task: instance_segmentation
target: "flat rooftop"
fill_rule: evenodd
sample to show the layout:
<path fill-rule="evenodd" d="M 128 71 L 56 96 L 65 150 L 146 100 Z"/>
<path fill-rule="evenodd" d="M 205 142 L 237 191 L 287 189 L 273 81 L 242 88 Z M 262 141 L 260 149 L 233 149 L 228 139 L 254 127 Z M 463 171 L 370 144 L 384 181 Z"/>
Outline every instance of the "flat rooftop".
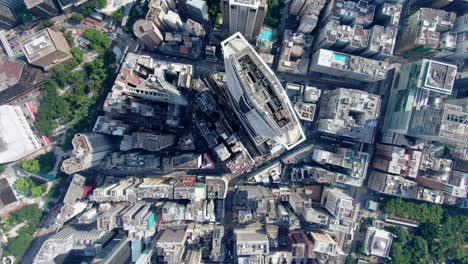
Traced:
<path fill-rule="evenodd" d="M 440 62 L 429 60 L 425 60 L 428 64 L 425 77 L 424 84 L 425 87 L 431 88 L 439 92 L 447 94 L 451 94 L 457 71 L 457 66 Z"/>

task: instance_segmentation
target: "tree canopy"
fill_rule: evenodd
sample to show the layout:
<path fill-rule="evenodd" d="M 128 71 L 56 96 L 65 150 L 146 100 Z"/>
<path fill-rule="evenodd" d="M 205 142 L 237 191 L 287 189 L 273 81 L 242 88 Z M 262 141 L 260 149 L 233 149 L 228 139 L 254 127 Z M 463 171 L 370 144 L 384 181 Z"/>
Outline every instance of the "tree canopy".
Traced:
<path fill-rule="evenodd" d="M 95 50 L 99 52 L 103 52 L 108 49 L 109 49 L 111 45 L 111 41 L 110 37 L 100 31 L 99 31 L 95 29 L 87 29 L 84 31 L 82 36 L 91 42 L 89 46 L 90 46 L 90 48 Z"/>
<path fill-rule="evenodd" d="M 18 236 L 9 239 L 4 254 L 5 256 L 14 255 L 18 263 L 21 263 L 22 258 L 34 238 L 34 234 L 36 230 L 40 223 L 42 216 L 42 212 L 39 208 L 37 204 L 32 204 L 24 207 L 12 213 L 5 218 L 9 219 L 6 221 L 10 227 L 14 226 L 20 223 L 25 223 L 25 225 L 18 230 Z"/>
<path fill-rule="evenodd" d="M 420 226 L 415 234 L 409 233 L 407 229 L 403 227 L 392 227 L 388 228 L 396 237 L 394 240 L 391 251 L 391 263 L 442 263 L 449 259 L 454 263 L 467 263 L 468 259 L 464 253 L 464 248 L 468 243 L 468 216 L 461 214 L 450 215 L 454 210 L 445 210 L 441 205 L 411 202 L 400 199 L 391 199 L 384 204 L 384 208 L 385 212 L 400 216 L 407 217 L 421 222 Z"/>
<path fill-rule="evenodd" d="M 279 26 L 281 19 L 281 11 L 284 5 L 283 1 L 281 0 L 267 0 L 268 6 L 267 14 L 266 15 L 265 20 L 265 24 L 271 27 L 275 28 Z"/>
<path fill-rule="evenodd" d="M 42 195 L 46 190 L 46 188 L 45 184 L 39 184 L 35 182 L 32 178 L 28 177 L 23 177 L 16 181 L 15 186 L 15 187 L 18 191 L 20 193 L 26 196 L 33 197 L 38 197 Z"/>
<path fill-rule="evenodd" d="M 443 214 L 443 210 L 441 206 L 434 204 L 423 203 L 415 202 L 407 202 L 400 198 L 395 198 L 393 199 L 389 199 L 383 206 L 384 212 L 391 215 L 395 215 L 415 220 L 421 222 L 426 222 L 438 224 L 442 219 Z"/>

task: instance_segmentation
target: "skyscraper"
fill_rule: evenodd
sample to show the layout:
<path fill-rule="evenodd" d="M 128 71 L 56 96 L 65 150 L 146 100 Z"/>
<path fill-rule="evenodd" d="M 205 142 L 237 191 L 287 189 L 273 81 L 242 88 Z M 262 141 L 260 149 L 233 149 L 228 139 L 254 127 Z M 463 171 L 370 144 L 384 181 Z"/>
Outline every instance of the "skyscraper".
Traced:
<path fill-rule="evenodd" d="M 407 135 L 412 121 L 414 111 L 423 108 L 437 97 L 451 94 L 457 70 L 457 66 L 432 60 L 424 59 L 403 65 L 401 71 L 398 85 L 394 86 L 390 94 L 390 98 L 387 109 L 384 127 L 385 131 L 400 134 Z"/>
<path fill-rule="evenodd" d="M 158 28 L 151 20 L 141 19 L 135 22 L 133 27 L 133 31 L 135 35 L 138 39 L 144 43 L 144 45 L 151 49 L 157 47 L 163 40 L 163 36 Z"/>
<path fill-rule="evenodd" d="M 257 145 L 261 144 L 268 140 L 272 140 L 287 149 L 291 149 L 305 140 L 305 136 L 301 126 L 287 95 L 281 84 L 272 71 L 255 51 L 247 41 L 240 33 L 236 33 L 221 43 L 224 53 L 227 78 L 227 86 L 230 102 L 247 131 Z"/>
<path fill-rule="evenodd" d="M 233 33 L 240 32 L 246 39 L 250 40 L 255 39 L 259 34 L 265 18 L 267 11 L 268 6 L 267 5 L 266 0 L 223 0 L 223 22 L 225 26 L 228 30 L 230 34 L 235 34 Z"/>
<path fill-rule="evenodd" d="M 24 3 L 28 10 L 29 10 L 34 14 L 41 17 L 42 18 L 50 18 L 54 16 L 58 15 L 59 11 L 53 0 L 25 0 Z"/>
<path fill-rule="evenodd" d="M 1 4 L 0 5 L 0 28 L 3 28 L 8 29 L 16 25 L 17 21 L 15 17 L 12 9 L 8 7 Z"/>

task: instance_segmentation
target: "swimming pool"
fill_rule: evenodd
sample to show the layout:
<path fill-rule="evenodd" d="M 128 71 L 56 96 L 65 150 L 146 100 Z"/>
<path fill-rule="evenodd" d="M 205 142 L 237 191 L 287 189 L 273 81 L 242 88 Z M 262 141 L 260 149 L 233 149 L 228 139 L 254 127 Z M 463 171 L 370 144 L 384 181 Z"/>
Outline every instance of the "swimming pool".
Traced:
<path fill-rule="evenodd" d="M 344 55 L 339 54 L 335 54 L 335 60 L 342 61 L 344 62 L 348 60 L 348 57 Z"/>
<path fill-rule="evenodd" d="M 273 36 L 272 31 L 273 30 L 267 29 L 263 29 L 260 33 L 259 38 L 264 39 L 271 41 Z"/>

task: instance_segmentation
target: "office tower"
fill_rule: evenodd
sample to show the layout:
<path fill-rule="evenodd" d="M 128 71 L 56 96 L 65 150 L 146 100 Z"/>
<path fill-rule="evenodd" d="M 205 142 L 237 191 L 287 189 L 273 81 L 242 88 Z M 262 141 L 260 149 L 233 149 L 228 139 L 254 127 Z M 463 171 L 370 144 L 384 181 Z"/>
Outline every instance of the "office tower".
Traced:
<path fill-rule="evenodd" d="M 21 47 L 26 58 L 29 63 L 43 68 L 44 70 L 48 70 L 55 66 L 72 58 L 70 51 L 70 48 L 65 38 L 62 33 L 54 31 L 48 28 L 47 28 L 28 37 L 20 42 Z"/>
<path fill-rule="evenodd" d="M 455 21 L 454 26 L 452 30 L 454 32 L 460 33 L 461 32 L 468 32 L 468 13 L 461 16 L 458 16 Z"/>
<path fill-rule="evenodd" d="M 303 7 L 302 8 L 299 13 L 299 25 L 297 30 L 298 32 L 307 34 L 313 31 L 315 28 L 318 22 L 318 18 L 320 14 L 321 11 L 325 5 L 326 0 L 307 0 Z"/>
<path fill-rule="evenodd" d="M 152 101 L 161 102 L 183 106 L 187 105 L 187 99 L 182 95 L 180 90 L 172 84 L 168 82 L 162 78 L 154 75 L 150 75 L 146 80 L 142 80 L 139 85 L 133 86 L 127 86 L 122 88 L 122 92 L 128 94 Z"/>
<path fill-rule="evenodd" d="M 418 176 L 418 172 L 420 167 L 422 156 L 422 152 L 416 150 L 403 148 L 398 146 L 382 144 L 376 144 L 375 147 L 374 158 L 372 166 L 377 169 L 392 174 L 414 179 Z"/>
<path fill-rule="evenodd" d="M 125 151 L 136 149 L 142 149 L 147 151 L 151 151 L 155 152 L 168 147 L 177 143 L 176 139 L 176 135 L 172 134 L 161 134 L 161 135 L 146 133 L 138 132 L 134 132 L 130 135 L 125 135 L 122 140 L 120 146 L 120 150 Z"/>
<path fill-rule="evenodd" d="M 163 37 L 160 31 L 152 21 L 144 19 L 139 19 L 134 23 L 133 27 L 133 31 L 136 37 L 141 41 L 142 41 L 145 46 L 151 49 L 153 49 L 157 47 L 163 41 Z"/>
<path fill-rule="evenodd" d="M 328 212 L 338 219 L 347 219 L 352 218 L 353 213 L 354 209 L 354 199 L 350 196 L 344 193 L 341 189 L 333 188 L 326 188 L 322 195 L 322 199 L 321 203 L 323 207 L 328 210 Z"/>
<path fill-rule="evenodd" d="M 293 0 L 290 7 L 290 14 L 295 16 L 299 14 L 299 13 L 303 7 L 306 1 L 307 0 Z"/>
<path fill-rule="evenodd" d="M 330 20 L 321 30 L 316 42 L 316 49 L 321 48 L 326 49 L 331 48 L 350 53 L 353 52 L 358 52 L 366 48 L 368 44 L 369 36 L 369 30 L 365 30 L 362 26 L 356 25 L 352 26 L 339 24 L 341 23 L 336 20 Z"/>
<path fill-rule="evenodd" d="M 317 130 L 321 132 L 353 139 L 362 142 L 373 143 L 374 135 L 380 110 L 381 102 L 380 96 L 367 93 L 363 91 L 351 89 L 346 89 L 340 88 L 322 93 L 320 110 L 317 123 Z"/>
<path fill-rule="evenodd" d="M 310 68 L 310 70 L 326 74 L 368 82 L 373 82 L 383 80 L 386 78 L 389 64 L 387 62 L 379 61 L 362 57 L 333 51 L 324 49 L 319 49 L 312 57 Z"/>
<path fill-rule="evenodd" d="M 222 46 L 224 53 L 227 77 L 227 86 L 230 102 L 247 131 L 257 145 L 269 140 L 271 140 L 281 145 L 288 150 L 296 146 L 305 140 L 305 136 L 300 123 L 294 112 L 293 108 L 286 93 L 281 84 L 272 71 L 260 57 L 241 34 L 237 33 L 222 42 Z"/>
<path fill-rule="evenodd" d="M 343 0 L 331 0 L 328 4 L 326 8 L 323 13 L 323 17 L 322 22 L 325 23 L 331 20 L 339 20 L 342 24 L 353 25 L 359 25 L 365 27 L 372 23 L 374 18 L 375 9 L 375 5 L 370 5 L 368 1 L 359 0 L 358 2 Z"/>
<path fill-rule="evenodd" d="M 408 131 L 412 120 L 414 110 L 418 110 L 426 106 L 429 101 L 439 96 L 450 95 L 452 92 L 454 82 L 457 71 L 457 67 L 453 65 L 426 59 L 424 59 L 403 65 L 400 74 L 399 84 L 394 86 L 390 94 L 390 98 L 386 113 L 384 128 L 385 131 L 399 134 L 408 135 Z"/>
<path fill-rule="evenodd" d="M 27 9 L 31 11 L 33 14 L 42 18 L 50 18 L 55 16 L 59 14 L 59 10 L 55 5 L 53 0 L 24 0 L 24 3 Z"/>
<path fill-rule="evenodd" d="M 450 52 L 446 53 L 446 55 L 442 54 L 439 56 L 446 60 L 455 61 L 461 61 L 467 59 L 468 59 L 468 31 L 466 32 L 457 33 L 456 38 L 455 48 Z"/>
<path fill-rule="evenodd" d="M 202 25 L 199 23 L 191 19 L 188 19 L 185 24 L 185 28 L 188 33 L 192 36 L 197 37 L 201 37 L 205 36 L 205 31 Z"/>
<path fill-rule="evenodd" d="M 85 255 L 93 256 L 95 254 L 95 250 L 98 246 L 98 241 L 101 240 L 100 243 L 104 243 L 109 238 L 105 238 L 106 232 L 98 230 L 87 225 L 72 224 L 65 227 L 50 236 L 40 245 L 40 248 L 35 256 L 33 261 L 29 260 L 33 263 L 54 263 L 54 258 L 60 255 L 66 255 L 75 249 L 77 252 L 81 251 Z M 108 232 L 106 237 L 112 237 Z"/>
<path fill-rule="evenodd" d="M 76 173 L 76 172 L 90 168 L 99 164 L 106 155 L 115 149 L 115 147 L 112 141 L 108 136 L 100 134 L 94 133 L 86 133 L 82 134 L 76 134 L 72 140 L 73 150 L 73 156 L 63 161 L 61 168 L 65 173 L 70 174 Z"/>
<path fill-rule="evenodd" d="M 22 0 L 0 0 L 0 5 L 2 5 L 9 8 L 9 9 L 13 11 L 19 8 L 20 7 L 24 6 L 24 1 Z"/>
<path fill-rule="evenodd" d="M 0 5 L 0 28 L 8 29 L 14 27 L 17 23 L 17 21 L 14 14 L 12 9 L 8 7 L 1 4 Z"/>
<path fill-rule="evenodd" d="M 398 51 L 405 52 L 426 53 L 438 49 L 441 43 L 441 34 L 448 31 L 453 27 L 456 17 L 455 13 L 442 10 L 426 8 L 421 8 L 407 18 L 404 26 L 401 35 L 406 37 L 400 38 Z"/>
<path fill-rule="evenodd" d="M 171 32 L 177 32 L 181 31 L 183 27 L 183 23 L 178 13 L 174 12 L 171 10 L 170 9 L 164 17 L 163 20 L 166 26 L 167 26 L 167 30 Z"/>
<path fill-rule="evenodd" d="M 231 35 L 239 31 L 246 39 L 251 40 L 255 39 L 259 34 L 265 18 L 268 6 L 266 0 L 223 0 L 223 21 L 224 25 Z"/>
<path fill-rule="evenodd" d="M 430 105 L 427 105 L 413 111 L 413 115 L 409 127 L 408 135 L 431 141 L 435 141 L 446 144 L 456 145 L 464 147 L 468 147 L 468 112 L 464 107 L 466 105 L 458 105 L 447 103 L 440 103 L 436 102 Z"/>
<path fill-rule="evenodd" d="M 203 22 L 209 19 L 208 11 L 208 7 L 206 1 L 204 0 L 187 0 L 186 5 L 189 13 L 191 17 L 192 17 L 199 22 Z"/>
<path fill-rule="evenodd" d="M 361 54 L 363 56 L 370 57 L 381 60 L 385 59 L 389 57 L 393 56 L 394 51 L 396 43 L 396 40 L 398 29 L 390 26 L 386 27 L 375 25 L 370 29 L 369 40 L 367 45 L 364 49 Z"/>
<path fill-rule="evenodd" d="M 398 27 L 401 17 L 403 5 L 402 3 L 395 2 L 397 3 L 384 3 L 377 8 L 375 13 L 374 22 L 379 25 L 385 26 L 389 26 Z"/>

